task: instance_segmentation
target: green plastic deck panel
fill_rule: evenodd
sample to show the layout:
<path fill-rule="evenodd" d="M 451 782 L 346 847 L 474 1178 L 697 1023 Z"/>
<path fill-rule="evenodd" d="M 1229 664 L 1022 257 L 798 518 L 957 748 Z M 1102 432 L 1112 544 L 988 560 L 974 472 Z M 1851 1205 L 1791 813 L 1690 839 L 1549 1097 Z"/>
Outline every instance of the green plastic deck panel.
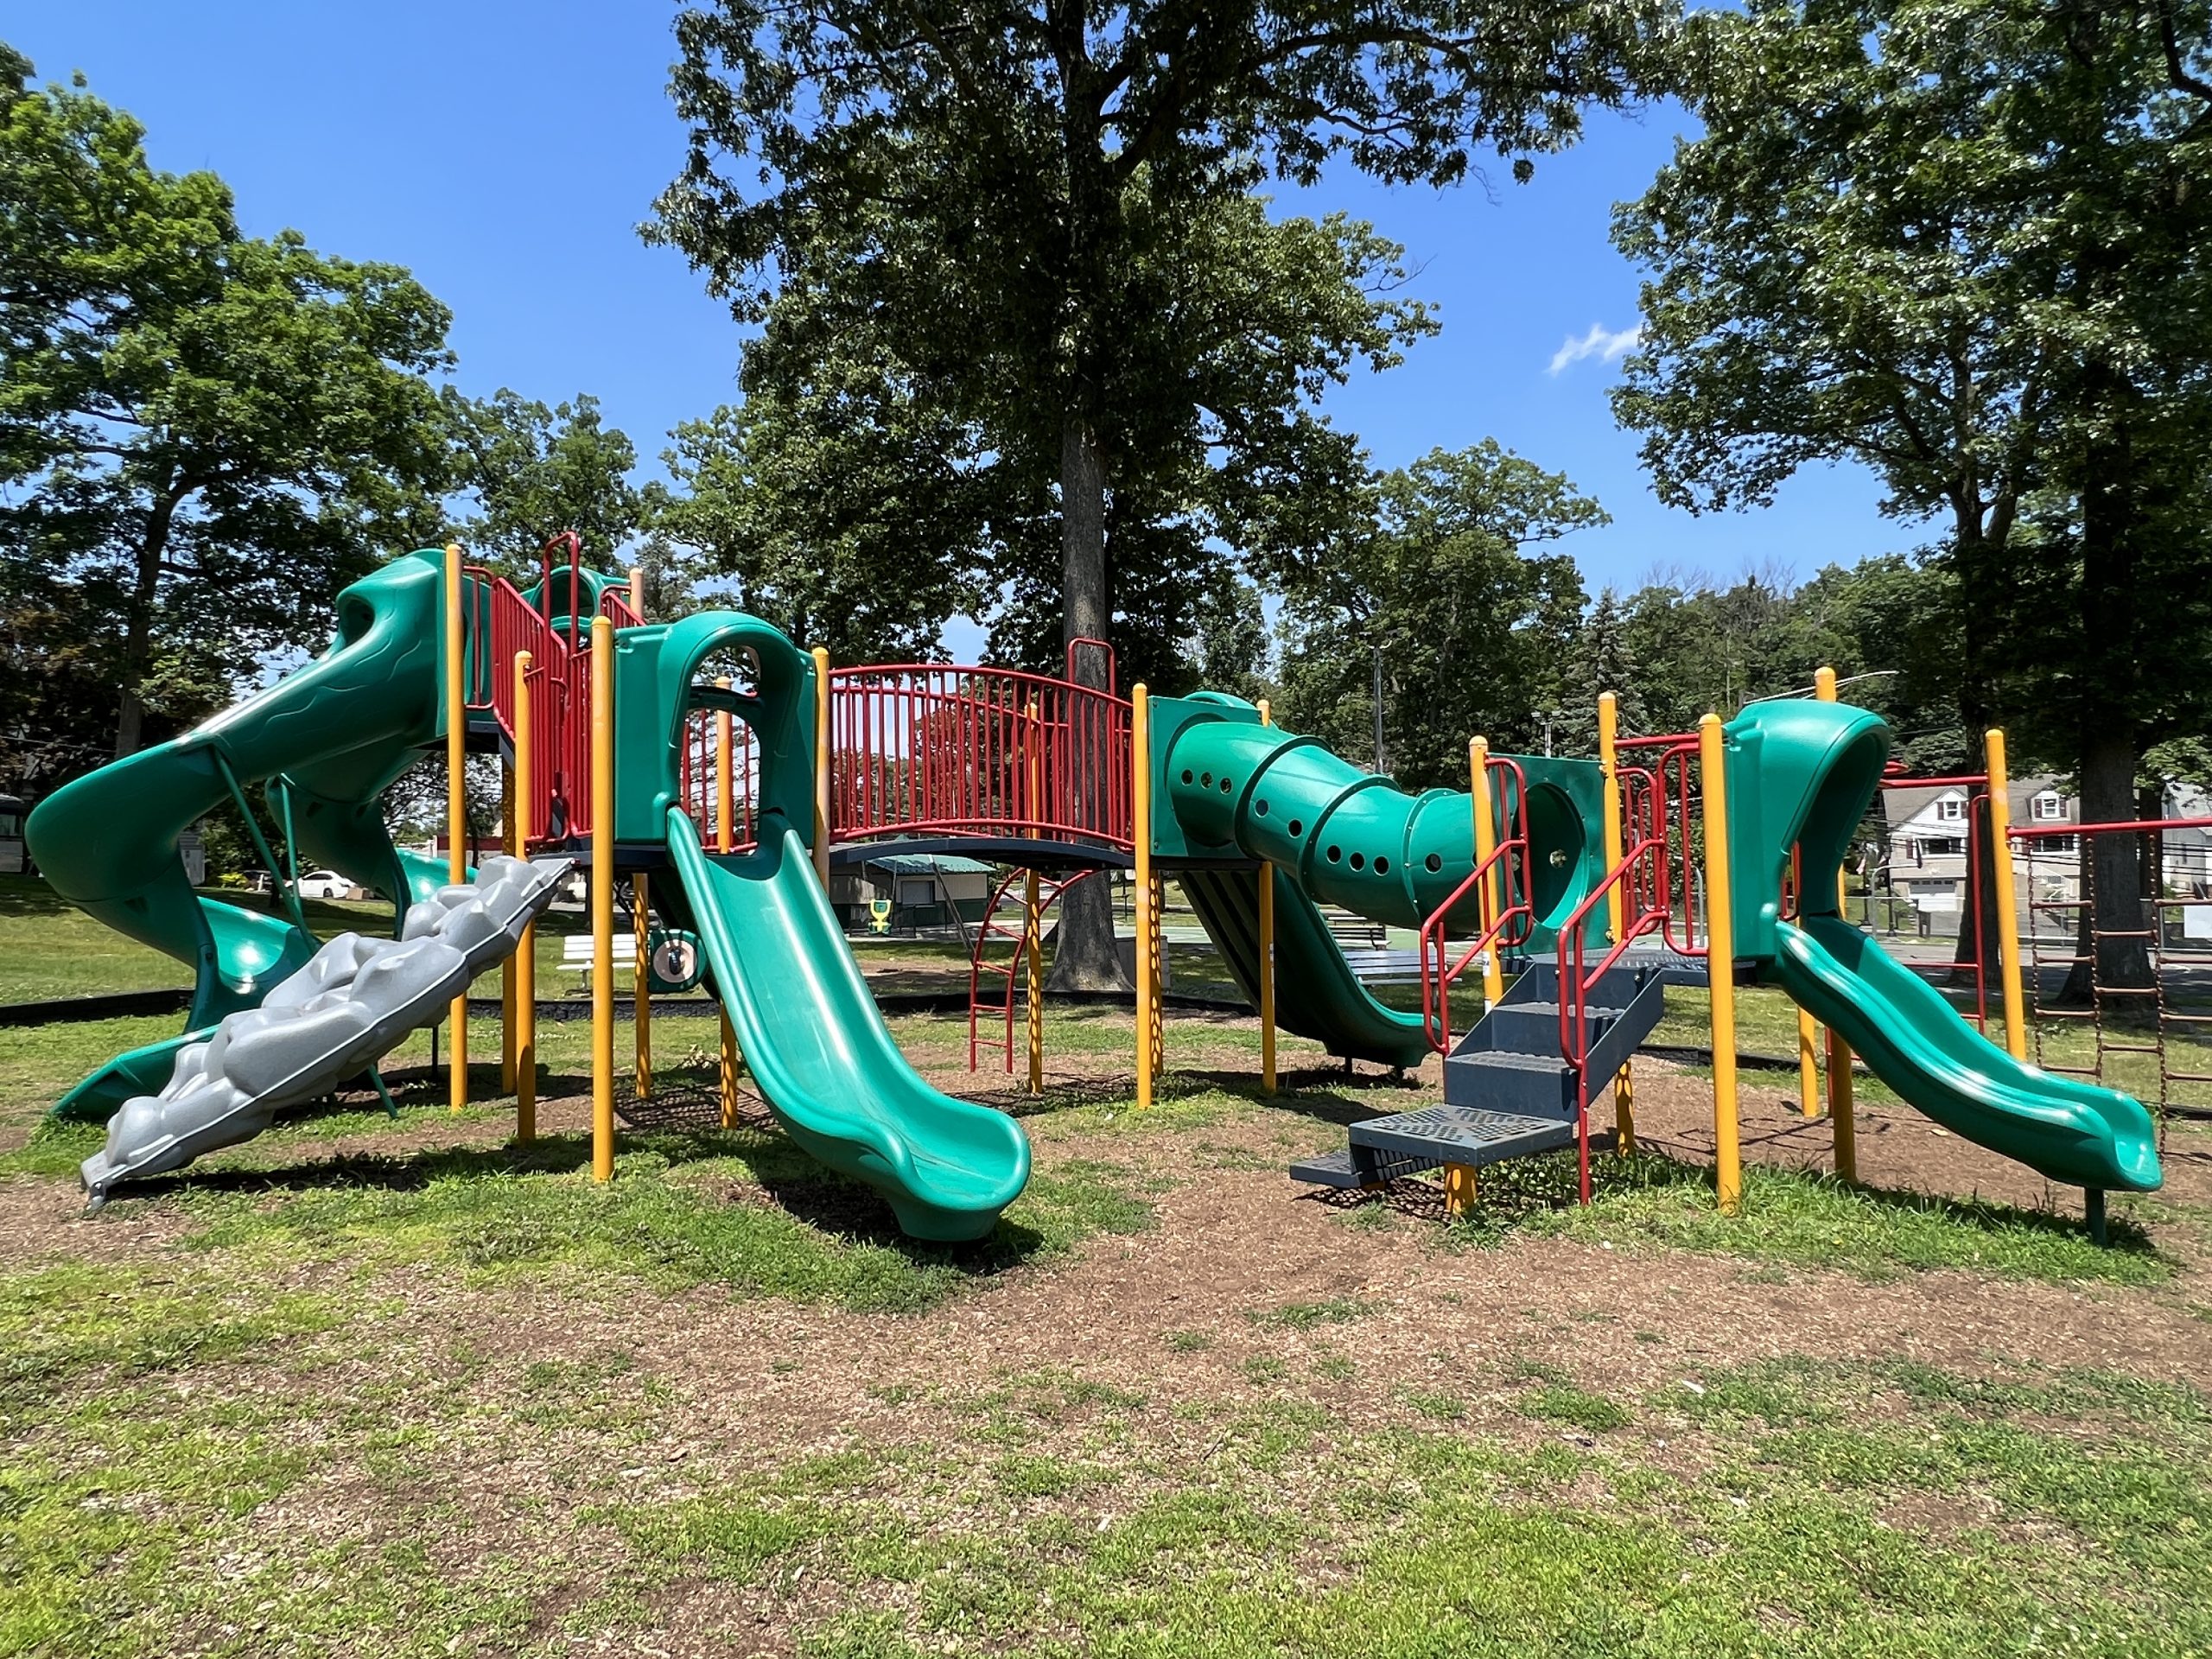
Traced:
<path fill-rule="evenodd" d="M 443 880 L 442 871 L 398 852 L 385 832 L 378 798 L 443 727 L 441 622 L 443 552 L 427 549 L 395 560 L 340 594 L 335 639 L 321 658 L 181 737 L 115 761 L 55 791 L 34 809 L 25 831 L 31 854 L 56 893 L 107 925 L 191 967 L 196 980 L 183 1036 L 124 1054 L 73 1089 L 54 1109 L 57 1115 L 105 1118 L 132 1094 L 153 1091 L 167 1078 L 175 1047 L 226 1014 L 249 1007 L 315 954 L 315 942 L 285 920 L 194 893 L 176 848 L 185 828 L 232 800 L 232 788 L 288 779 L 299 856 L 329 865 L 404 908 L 411 897 Z"/>
<path fill-rule="evenodd" d="M 984 1237 L 1027 1183 L 1031 1155 L 1024 1132 L 1010 1117 L 931 1089 L 907 1064 L 886 1027 L 796 831 L 773 813 L 764 817 L 759 847 L 751 853 L 709 857 L 688 817 L 673 810 L 666 820 L 669 848 L 681 893 L 672 896 L 698 935 L 749 1072 L 791 1139 L 817 1160 L 880 1192 L 906 1233 L 920 1240 L 954 1242 Z"/>
<path fill-rule="evenodd" d="M 2100 1190 L 2154 1191 L 2163 1182 L 2152 1119 L 2139 1102 L 2116 1091 L 2052 1075 L 2018 1061 L 1977 1032 L 1923 979 L 1888 956 L 1840 914 L 1836 879 L 1849 843 L 1872 801 L 1890 749 L 1891 730 L 1877 715 L 1843 704 L 1789 700 L 1751 705 L 1726 727 L 1726 770 L 1736 955 L 1844 1037 L 1899 1096 L 1955 1133 L 2056 1179 Z M 1802 849 L 1803 914 L 1796 924 L 1781 918 L 1782 884 L 1793 844 Z"/>

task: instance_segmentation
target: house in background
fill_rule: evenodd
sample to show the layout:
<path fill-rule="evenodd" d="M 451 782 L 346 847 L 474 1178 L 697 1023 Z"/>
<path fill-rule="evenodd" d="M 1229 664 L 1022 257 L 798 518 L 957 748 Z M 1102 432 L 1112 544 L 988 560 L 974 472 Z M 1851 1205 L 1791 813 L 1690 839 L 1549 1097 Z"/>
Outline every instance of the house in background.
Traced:
<path fill-rule="evenodd" d="M 1969 792 L 1964 786 L 1907 786 L 1883 789 L 1880 799 L 1888 837 L 1888 872 L 1891 891 L 1936 921 L 1938 931 L 1954 931 L 1966 906 L 1971 840 Z M 2024 905 L 2031 892 L 2037 902 L 2070 902 L 2079 897 L 2078 836 L 2057 834 L 2025 842 L 2015 870 Z M 2012 779 L 2008 791 L 2012 821 L 2018 828 L 2078 823 L 2078 801 L 2049 775 L 2032 775 Z"/>
<path fill-rule="evenodd" d="M 990 899 L 996 868 L 982 861 L 955 855 L 899 854 L 887 847 L 855 868 L 831 872 L 830 899 L 841 923 L 849 932 L 863 933 L 872 931 L 875 902 L 888 901 L 887 931 L 904 932 L 932 928 L 971 927 L 982 919 Z"/>

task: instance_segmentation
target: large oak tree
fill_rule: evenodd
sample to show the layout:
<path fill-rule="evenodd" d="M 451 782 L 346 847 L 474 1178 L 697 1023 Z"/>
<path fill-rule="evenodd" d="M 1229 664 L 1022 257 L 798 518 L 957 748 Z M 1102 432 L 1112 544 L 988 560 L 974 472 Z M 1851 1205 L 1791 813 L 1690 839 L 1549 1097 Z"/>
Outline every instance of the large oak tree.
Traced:
<path fill-rule="evenodd" d="M 674 94 L 693 135 L 688 167 L 661 199 L 652 233 L 685 251 L 745 321 L 766 322 L 790 285 L 823 301 L 804 308 L 831 331 L 863 330 L 994 453 L 1050 481 L 1058 510 L 1058 616 L 1064 641 L 1116 632 L 1111 531 L 1124 529 L 1133 547 L 1205 519 L 1209 479 L 1237 470 L 1349 471 L 1344 442 L 1313 416 L 1309 398 L 1345 359 L 1368 351 L 1358 321 L 1315 354 L 1305 324 L 1283 334 L 1267 283 L 1219 281 L 1235 269 L 1215 250 L 1270 172 L 1311 184 L 1335 156 L 1383 180 L 1452 184 L 1491 153 L 1526 175 L 1529 154 L 1567 142 L 1589 100 L 1618 99 L 1656 7 L 1634 0 L 1478 6 L 1410 0 L 1381 3 L 950 3 L 949 0 L 725 0 L 682 14 Z M 1255 405 L 1242 382 L 1210 392 L 1203 370 L 1233 359 L 1241 339 L 1291 391 Z M 1063 937 L 1101 977 L 1111 976 L 1101 905 Z M 772 330 L 767 347 L 810 360 L 799 329 Z M 1205 549 L 1203 531 L 1165 545 Z"/>

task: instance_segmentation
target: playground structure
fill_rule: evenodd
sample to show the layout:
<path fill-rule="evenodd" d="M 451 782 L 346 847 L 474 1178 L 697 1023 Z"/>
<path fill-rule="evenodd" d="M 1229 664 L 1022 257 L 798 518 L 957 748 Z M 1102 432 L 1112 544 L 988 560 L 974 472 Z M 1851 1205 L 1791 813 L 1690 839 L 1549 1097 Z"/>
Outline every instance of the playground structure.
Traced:
<path fill-rule="evenodd" d="M 957 852 L 1008 867 L 1023 893 L 1014 950 L 990 1014 L 1013 1070 L 1016 990 L 1026 990 L 1029 1088 L 1043 1088 L 1042 919 L 1054 895 L 1103 870 L 1135 876 L 1137 1104 L 1149 1106 L 1165 1054 L 1160 891 L 1173 878 L 1262 1020 L 1263 1088 L 1274 1090 L 1277 1027 L 1315 1039 L 1340 1057 L 1407 1068 L 1443 1055 L 1443 1103 L 1353 1125 L 1344 1152 L 1295 1166 L 1300 1179 L 1354 1188 L 1441 1167 L 1452 1208 L 1472 1201 L 1478 1169 L 1503 1159 L 1573 1147 L 1586 1201 L 1593 1151 L 1634 1146 L 1632 1057 L 1674 982 L 1711 986 L 1719 1202 L 1740 1202 L 1733 992 L 1739 980 L 1777 983 L 1805 1010 L 1800 1050 L 1809 1057 L 1826 1023 L 1838 1173 L 1853 1176 L 1852 1052 L 1902 1096 L 1958 1134 L 2089 1192 L 2151 1189 L 2160 1179 L 2152 1122 L 2134 1099 L 2026 1062 L 2018 942 L 2007 935 L 2001 963 L 2007 1047 L 1999 1048 L 1842 916 L 1843 859 L 1884 773 L 1890 737 L 1878 716 L 1838 702 L 1825 670 L 1818 698 L 1758 704 L 1692 734 L 1623 738 L 1604 698 L 1596 760 L 1496 755 L 1471 742 L 1470 790 L 1405 794 L 1234 697 L 1120 696 L 1102 643 L 1071 644 L 1066 679 L 987 668 L 906 664 L 834 668 L 755 618 L 719 611 L 653 624 L 639 614 L 637 584 L 588 569 L 573 536 L 549 543 L 531 588 L 465 563 L 457 547 L 403 556 L 341 594 L 337 639 L 319 660 L 186 736 L 78 779 L 32 815 L 31 845 L 64 897 L 197 969 L 185 1034 L 119 1057 L 71 1091 L 56 1111 L 97 1117 L 162 1095 L 225 1019 L 294 995 L 317 953 L 296 906 L 274 918 L 193 893 L 176 859 L 176 836 L 203 811 L 264 784 L 297 869 L 327 863 L 393 902 L 394 925 L 467 878 L 462 779 L 468 750 L 499 753 L 510 785 L 506 847 L 515 856 L 587 860 L 591 872 L 594 1174 L 613 1173 L 615 892 L 629 890 L 637 975 L 635 1096 L 650 1098 L 652 963 L 672 941 L 690 942 L 721 1015 L 722 1119 L 733 1120 L 741 1064 L 787 1133 L 812 1155 L 880 1191 L 909 1234 L 951 1241 L 987 1233 L 1027 1179 L 1028 1144 L 1010 1118 L 933 1090 L 899 1055 L 828 902 L 830 871 L 892 841 L 902 853 Z M 417 754 L 442 742 L 448 759 L 450 859 L 443 870 L 391 846 L 378 798 Z M 1421 1007 L 1389 1008 L 1360 982 L 1327 925 L 1326 904 L 1418 934 Z M 501 1049 L 524 1141 L 535 1135 L 535 1000 L 527 915 L 511 932 Z M 445 1009 L 452 1102 L 468 1098 L 466 977 Z M 1479 970 L 1483 1014 L 1454 1033 L 1452 988 Z M 2007 919 L 2015 836 L 1999 820 L 1989 831 Z M 969 976 L 972 1066 L 987 975 L 980 938 Z M 1993 733 L 1986 786 L 2002 813 L 2002 741 Z M 308 1084 L 254 1096 L 260 1122 Z M 1593 1132 L 1592 1108 L 1611 1091 L 1612 1131 Z M 1096 686 L 1075 683 L 1084 652 L 1096 653 Z M 376 1058 L 357 1039 L 346 1058 L 359 1076 Z M 340 1080 L 324 1067 L 300 1074 L 323 1092 Z"/>

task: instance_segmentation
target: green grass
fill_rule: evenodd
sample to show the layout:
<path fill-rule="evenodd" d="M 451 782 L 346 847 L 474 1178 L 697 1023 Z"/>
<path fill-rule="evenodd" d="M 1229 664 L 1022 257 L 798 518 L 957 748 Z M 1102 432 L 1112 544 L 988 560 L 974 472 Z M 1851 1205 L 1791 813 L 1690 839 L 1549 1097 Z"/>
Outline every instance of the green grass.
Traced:
<path fill-rule="evenodd" d="M 1738 1215 L 1723 1217 L 1715 1207 L 1709 1169 L 1649 1154 L 1600 1160 L 1593 1165 L 1593 1202 L 1586 1208 L 1573 1202 L 1575 1168 L 1569 1157 L 1524 1160 L 1486 1170 L 1480 1208 L 1446 1236 L 1461 1245 L 1493 1246 L 1516 1231 L 1617 1248 L 1687 1249 L 1741 1257 L 1783 1267 L 1830 1267 L 1876 1281 L 1905 1272 L 1962 1268 L 2001 1278 L 2149 1286 L 2169 1282 L 2176 1266 L 2126 1215 L 2131 1200 L 2115 1198 L 2110 1246 L 2100 1247 L 2070 1218 L 1999 1204 L 1846 1185 L 1829 1177 L 1798 1171 L 1749 1167 Z"/>
<path fill-rule="evenodd" d="M 2202 1539 L 2212 1511 L 2202 1408 L 2184 1395 L 2115 1441 L 2093 1417 L 2051 1426 L 2013 1421 L 2012 1402 L 1903 1398 L 1904 1418 L 1854 1427 L 1895 1386 L 1878 1372 L 1808 1367 L 1826 1411 L 1816 1440 L 1802 1424 L 1729 1419 L 1711 1475 L 1686 1478 L 1642 1460 L 1630 1443 L 1603 1458 L 1556 1446 L 1532 1452 L 1463 1432 L 1447 1412 L 1415 1409 L 1430 1425 L 1339 1435 L 1314 1451 L 1294 1493 L 1248 1456 L 1250 1446 L 1298 1436 L 1303 1419 L 1249 1412 L 1220 1436 L 1220 1450 L 1105 1509 L 1054 1460 L 1027 1458 L 993 1471 L 1029 1509 L 976 1508 L 955 1446 L 809 1478 L 783 1474 L 668 1510 L 634 1507 L 617 1522 L 654 1541 L 652 1565 L 667 1578 L 702 1572 L 734 1584 L 810 1582 L 834 1610 L 799 1633 L 800 1652 L 849 1659 L 976 1649 L 1024 1656 L 1422 1656 L 1807 1654 L 1824 1656 L 2192 1655 L 2212 1637 L 2212 1605 L 2198 1593 Z"/>
<path fill-rule="evenodd" d="M 1274 1308 L 1246 1310 L 1244 1318 L 1255 1325 L 1303 1332 L 1322 1325 L 1347 1323 L 1359 1319 L 1376 1311 L 1373 1305 L 1357 1297 L 1337 1297 L 1313 1302 L 1287 1304 Z"/>
<path fill-rule="evenodd" d="M 174 1199 L 191 1224 L 188 1248 L 272 1259 L 444 1267 L 482 1280 L 552 1275 L 569 1282 L 627 1282 L 671 1293 L 701 1285 L 870 1313 L 917 1312 L 1016 1263 L 1052 1257 L 1094 1232 L 1132 1232 L 1150 1224 L 1150 1210 L 1116 1185 L 1119 1173 L 1103 1164 L 1067 1163 L 1037 1175 L 992 1236 L 972 1246 L 927 1247 L 898 1237 L 879 1198 L 815 1165 L 779 1136 L 717 1131 L 627 1136 L 613 1182 L 600 1186 L 588 1179 L 588 1145 L 579 1137 L 547 1137 L 529 1148 L 445 1148 L 404 1154 L 355 1154 L 229 1184 L 216 1180 L 178 1186 Z M 778 1203 L 746 1203 L 727 1196 L 731 1182 L 766 1184 Z M 124 1199 L 114 1206 L 124 1215 L 143 1200 Z"/>

